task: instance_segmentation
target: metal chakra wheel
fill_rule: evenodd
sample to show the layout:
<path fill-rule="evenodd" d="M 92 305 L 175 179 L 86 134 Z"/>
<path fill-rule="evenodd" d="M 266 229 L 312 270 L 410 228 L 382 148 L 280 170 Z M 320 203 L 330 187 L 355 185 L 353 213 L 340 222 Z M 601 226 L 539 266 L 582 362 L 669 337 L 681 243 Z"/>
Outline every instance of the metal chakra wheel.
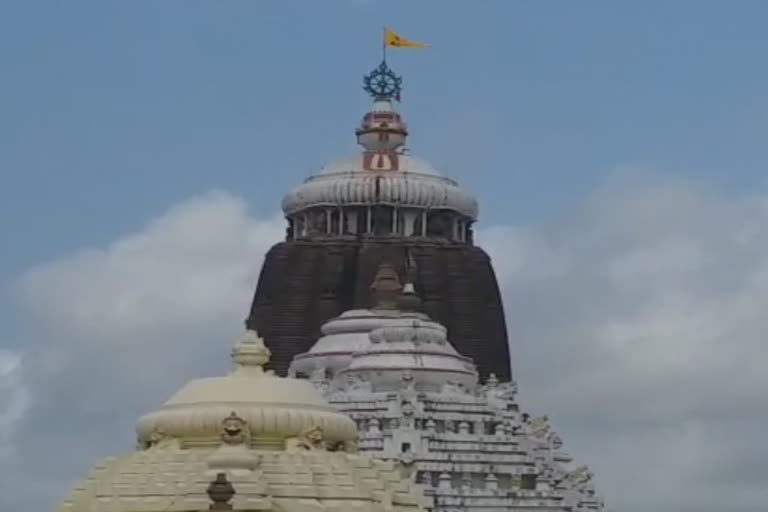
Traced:
<path fill-rule="evenodd" d="M 364 90 L 375 99 L 379 100 L 398 99 L 400 95 L 402 83 L 402 78 L 394 73 L 387 65 L 384 60 L 380 65 L 363 78 L 364 84 Z"/>

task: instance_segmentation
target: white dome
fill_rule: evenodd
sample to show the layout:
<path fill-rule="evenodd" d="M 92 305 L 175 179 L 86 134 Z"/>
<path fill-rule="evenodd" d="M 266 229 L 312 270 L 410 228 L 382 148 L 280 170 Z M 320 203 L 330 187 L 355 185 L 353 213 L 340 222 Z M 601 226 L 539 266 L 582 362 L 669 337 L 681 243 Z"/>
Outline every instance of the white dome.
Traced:
<path fill-rule="evenodd" d="M 474 365 L 470 359 L 460 355 L 447 339 L 447 331 L 445 327 L 434 321 L 410 317 L 403 315 L 398 319 L 369 333 L 369 344 L 354 354 L 350 363 L 341 373 L 345 375 L 355 374 L 363 376 L 364 380 L 373 384 L 374 388 L 382 389 L 399 385 L 403 371 L 411 371 L 417 387 L 424 386 L 423 390 L 438 389 L 447 381 L 454 380 L 470 388 L 477 384 L 477 373 Z"/>
<path fill-rule="evenodd" d="M 350 310 L 326 322 L 321 328 L 322 337 L 314 344 L 308 352 L 295 356 L 290 367 L 290 373 L 311 374 L 319 368 L 326 370 L 333 374 L 347 367 L 351 361 L 354 353 L 367 347 L 370 343 L 369 334 L 376 329 L 392 324 L 397 325 L 402 315 L 400 311 L 384 310 Z M 411 312 L 408 317 L 427 320 L 426 315 Z"/>
<path fill-rule="evenodd" d="M 324 167 L 319 174 L 306 179 L 304 183 L 286 195 L 283 200 L 283 209 L 286 214 L 290 215 L 311 207 L 381 204 L 422 209 L 444 209 L 456 211 L 472 219 L 476 219 L 478 211 L 477 201 L 453 180 L 443 177 L 425 161 L 401 154 L 399 171 L 373 171 L 364 169 L 361 157 L 336 161 Z"/>
<path fill-rule="evenodd" d="M 279 377 L 263 370 L 262 365 L 268 361 L 269 351 L 253 331 L 249 331 L 233 352 L 235 370 L 227 376 L 193 380 L 188 383 L 168 400 L 159 410 L 146 415 L 139 420 L 137 429 L 140 440 L 145 441 L 155 432 L 161 432 L 165 435 L 182 440 L 194 439 L 198 442 L 218 443 L 222 420 L 233 411 L 247 422 L 254 436 L 272 440 L 282 440 L 298 435 L 306 428 L 317 425 L 324 429 L 326 438 L 332 441 L 343 441 L 356 439 L 356 428 L 354 422 L 330 406 L 308 381 Z"/>

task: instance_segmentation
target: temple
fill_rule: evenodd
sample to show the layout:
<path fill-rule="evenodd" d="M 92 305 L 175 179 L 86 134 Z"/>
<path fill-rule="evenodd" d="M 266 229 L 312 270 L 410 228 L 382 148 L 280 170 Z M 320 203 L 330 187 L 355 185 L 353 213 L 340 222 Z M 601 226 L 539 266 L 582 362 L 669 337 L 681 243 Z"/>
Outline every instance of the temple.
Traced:
<path fill-rule="evenodd" d="M 246 325 L 262 334 L 274 355 L 271 368 L 284 375 L 294 355 L 309 351 L 325 322 L 346 310 L 369 307 L 369 286 L 381 262 L 392 264 L 400 275 L 407 275 L 422 297 L 424 311 L 448 328 L 457 349 L 475 361 L 482 378 L 493 373 L 503 379 L 511 378 L 505 317 L 497 282 L 488 254 L 473 243 L 473 226 L 478 216 L 477 200 L 455 181 L 445 177 L 425 161 L 412 156 L 405 148 L 409 131 L 402 116 L 394 107 L 395 98 L 399 96 L 401 81 L 384 62 L 364 78 L 365 90 L 372 96 L 373 104 L 356 131 L 361 153 L 329 164 L 285 196 L 282 205 L 287 221 L 286 238 L 267 252 Z"/>
<path fill-rule="evenodd" d="M 401 80 L 384 62 L 363 80 L 374 104 L 355 133 L 364 151 L 352 158 L 330 164 L 285 196 L 282 207 L 288 223 L 285 240 L 272 247 L 265 258 L 245 334 L 232 350 L 233 370 L 226 376 L 191 380 L 159 408 L 138 420 L 135 451 L 102 461 L 62 503 L 59 512 L 190 512 L 206 510 L 297 512 L 421 512 L 589 512 L 605 510 L 587 466 L 575 464 L 546 416 L 534 416 L 520 409 L 511 370 L 504 314 L 496 278 L 488 255 L 473 243 L 472 228 L 478 213 L 477 201 L 460 186 L 404 150 L 409 130 L 392 102 L 400 96 Z"/>
<path fill-rule="evenodd" d="M 60 505 L 59 512 L 199 512 L 206 510 L 266 511 L 305 512 L 309 510 L 419 512 L 428 503 L 418 487 L 401 477 L 396 464 L 357 454 L 357 434 L 354 422 L 325 401 L 308 381 L 278 377 L 263 368 L 271 355 L 262 340 L 254 332 L 247 332 L 232 351 L 234 370 L 227 376 L 194 380 L 186 384 L 159 409 L 141 418 L 137 426 L 137 450 L 126 455 L 106 459 L 95 466 L 90 474 Z"/>
<path fill-rule="evenodd" d="M 373 304 L 370 309 L 348 311 L 326 323 L 322 329 L 324 334 L 308 352 L 295 357 L 289 371 L 293 375 L 309 379 L 326 398 L 355 421 L 360 434 L 359 448 L 362 453 L 398 463 L 402 476 L 424 487 L 427 496 L 432 500 L 429 506 L 434 512 L 502 510 L 525 510 L 586 512 L 604 510 L 603 503 L 596 493 L 588 467 L 574 465 L 559 435 L 552 429 L 546 416 L 535 417 L 521 410 L 516 400 L 517 385 L 510 381 L 503 382 L 492 374 L 481 383 L 474 361 L 458 352 L 448 339 L 448 330 L 421 311 L 421 302 L 411 282 L 401 285 L 397 272 L 387 263 L 380 266 L 371 288 Z"/>

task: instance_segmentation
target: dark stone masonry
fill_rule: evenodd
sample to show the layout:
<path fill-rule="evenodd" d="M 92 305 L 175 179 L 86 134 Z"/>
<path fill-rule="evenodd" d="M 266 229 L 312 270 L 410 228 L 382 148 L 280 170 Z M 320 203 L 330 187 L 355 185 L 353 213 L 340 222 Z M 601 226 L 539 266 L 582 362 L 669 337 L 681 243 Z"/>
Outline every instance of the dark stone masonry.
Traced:
<path fill-rule="evenodd" d="M 503 381 L 509 380 L 511 371 L 505 318 L 497 281 L 489 257 L 483 249 L 472 245 L 436 241 L 425 238 L 340 237 L 327 239 L 288 241 L 275 244 L 266 255 L 246 327 L 258 331 L 272 352 L 272 369 L 284 376 L 293 357 L 310 349 L 320 335 L 320 326 L 332 317 L 352 308 L 368 308 L 371 304 L 370 285 L 380 264 L 385 262 L 393 264 L 403 280 L 412 282 L 422 300 L 424 312 L 447 327 L 450 341 L 460 353 L 475 360 L 483 380 L 492 372 Z"/>

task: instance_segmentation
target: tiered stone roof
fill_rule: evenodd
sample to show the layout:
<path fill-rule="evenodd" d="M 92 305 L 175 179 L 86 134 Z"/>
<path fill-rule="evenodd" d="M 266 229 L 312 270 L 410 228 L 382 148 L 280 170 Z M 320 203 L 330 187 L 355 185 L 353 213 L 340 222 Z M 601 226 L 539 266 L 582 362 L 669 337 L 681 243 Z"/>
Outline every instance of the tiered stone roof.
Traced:
<path fill-rule="evenodd" d="M 390 502 L 394 510 L 419 510 L 421 501 L 409 482 L 404 482 L 394 464 L 339 452 L 312 452 L 284 453 L 269 452 L 255 455 L 256 467 L 250 471 L 230 471 L 228 477 L 236 491 L 232 504 L 235 511 L 280 510 L 318 510 L 343 512 L 349 510 L 380 511 L 383 503 Z M 216 449 L 187 449 L 177 446 L 141 451 L 126 457 L 107 459 L 96 465 L 81 486 L 77 488 L 59 510 L 68 511 L 194 512 L 207 510 L 210 502 L 205 490 L 216 471 L 208 464 Z"/>
<path fill-rule="evenodd" d="M 249 331 L 233 351 L 234 369 L 229 376 L 195 380 L 187 384 L 157 411 L 142 418 L 138 425 L 138 447 L 133 453 L 103 460 L 60 506 L 59 512 L 189 512 L 207 510 L 210 502 L 206 492 L 212 479 L 223 473 L 236 490 L 230 505 L 237 511 L 277 510 L 289 512 L 327 511 L 396 512 L 418 512 L 426 502 L 418 487 L 403 477 L 394 463 L 376 460 L 357 453 L 355 424 L 352 420 L 329 405 L 309 382 L 276 376 L 262 367 L 269 360 L 269 351 L 255 333 Z"/>
<path fill-rule="evenodd" d="M 591 482 L 593 476 L 586 467 L 573 465 L 571 458 L 562 448 L 562 442 L 545 417 L 534 418 L 520 410 L 516 399 L 517 387 L 513 381 L 500 382 L 493 374 L 481 384 L 472 365 L 464 363 L 463 374 L 457 374 L 445 347 L 450 345 L 444 337 L 424 337 L 420 325 L 429 322 L 422 313 L 388 307 L 389 321 L 384 325 L 368 331 L 369 344 L 355 347 L 347 368 L 326 372 L 319 357 L 311 379 L 332 404 L 355 420 L 360 433 L 359 450 L 372 456 L 398 462 L 403 475 L 424 486 L 433 500 L 431 507 L 436 511 L 524 510 L 581 512 L 604 510 Z M 369 360 L 375 355 L 388 352 L 386 345 L 400 354 L 400 358 L 373 365 L 355 365 L 354 361 Z M 419 304 L 409 292 L 398 304 L 413 307 Z M 394 340 L 384 334 L 396 325 L 398 330 Z M 434 358 L 435 347 L 442 345 L 441 357 Z M 385 264 L 378 275 L 391 274 Z M 335 349 L 342 350 L 344 345 L 338 342 Z M 412 287 L 405 285 L 405 290 L 412 293 Z"/>

